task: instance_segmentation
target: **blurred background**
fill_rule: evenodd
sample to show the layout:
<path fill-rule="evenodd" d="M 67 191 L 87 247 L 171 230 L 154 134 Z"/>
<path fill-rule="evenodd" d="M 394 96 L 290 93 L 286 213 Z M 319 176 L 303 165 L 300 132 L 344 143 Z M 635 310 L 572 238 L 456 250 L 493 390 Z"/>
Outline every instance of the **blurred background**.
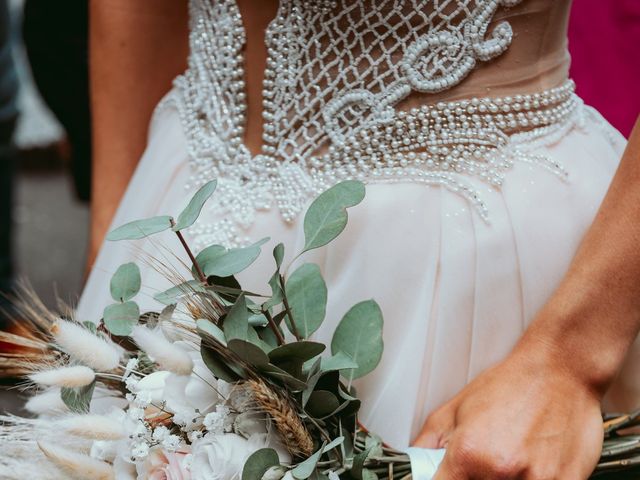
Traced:
<path fill-rule="evenodd" d="M 10 291 L 14 281 L 23 278 L 28 280 L 47 305 L 55 306 L 57 297 L 73 305 L 80 295 L 85 274 L 85 257 L 88 238 L 91 162 L 90 123 L 87 60 L 88 0 L 0 0 L 0 291 Z M 575 0 L 570 25 L 570 49 L 573 61 L 571 75 L 577 82 L 579 94 L 627 136 L 640 110 L 640 64 L 637 50 L 640 43 L 640 0 Z M 4 409 L 15 410 L 19 407 L 14 397 L 0 391 L 0 401 Z M 5 323 L 0 312 L 0 327 Z"/>

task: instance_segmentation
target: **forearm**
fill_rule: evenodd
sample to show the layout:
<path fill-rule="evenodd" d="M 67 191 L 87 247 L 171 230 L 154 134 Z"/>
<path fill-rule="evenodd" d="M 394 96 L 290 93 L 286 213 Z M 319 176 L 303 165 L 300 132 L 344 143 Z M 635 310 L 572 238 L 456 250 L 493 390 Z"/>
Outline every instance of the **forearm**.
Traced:
<path fill-rule="evenodd" d="M 638 122 L 609 189 L 594 221 L 583 240 L 563 281 L 550 300 L 532 323 L 516 350 L 531 352 L 531 344 L 548 359 L 584 381 L 599 394 L 603 393 L 621 365 L 640 328 L 640 122 Z"/>
<path fill-rule="evenodd" d="M 92 0 L 90 6 L 90 66 L 93 133 L 93 181 L 90 258 L 91 263 L 100 245 L 123 193 L 145 147 L 149 120 L 157 102 L 170 89 L 173 78 L 185 69 L 188 47 L 187 2 L 178 0 Z"/>

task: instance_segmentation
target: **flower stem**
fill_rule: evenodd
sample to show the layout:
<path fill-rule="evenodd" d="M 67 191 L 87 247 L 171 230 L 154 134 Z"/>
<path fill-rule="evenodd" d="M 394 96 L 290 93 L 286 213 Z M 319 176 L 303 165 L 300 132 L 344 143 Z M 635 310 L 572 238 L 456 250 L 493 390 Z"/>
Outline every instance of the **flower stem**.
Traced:
<path fill-rule="evenodd" d="M 278 345 L 282 345 L 286 342 L 283 336 L 278 327 L 273 319 L 271 314 L 270 313 L 267 308 L 267 310 L 263 310 L 263 313 L 267 319 L 270 328 L 273 332 L 277 339 L 278 343 Z"/>
<path fill-rule="evenodd" d="M 283 295 L 283 304 L 285 308 L 286 313 L 289 318 L 291 325 L 292 332 L 298 341 L 302 339 L 299 333 L 292 314 L 286 295 L 285 288 L 285 284 L 283 275 L 280 275 L 279 280 L 280 278 L 280 283 Z"/>

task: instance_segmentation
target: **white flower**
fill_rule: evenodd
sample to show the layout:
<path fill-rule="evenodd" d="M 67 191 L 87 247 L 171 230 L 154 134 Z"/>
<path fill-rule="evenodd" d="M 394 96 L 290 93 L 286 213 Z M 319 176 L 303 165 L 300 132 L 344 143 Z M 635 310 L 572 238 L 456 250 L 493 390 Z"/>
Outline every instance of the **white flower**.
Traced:
<path fill-rule="evenodd" d="M 148 480 L 190 480 L 191 476 L 189 473 L 187 460 L 190 456 L 187 451 L 173 452 L 168 452 L 156 447 L 150 451 L 144 462 L 138 464 L 138 478 Z"/>
<path fill-rule="evenodd" d="M 140 379 L 141 378 L 136 375 L 129 375 L 125 380 L 125 385 L 127 389 L 131 392 L 135 392 L 136 391 L 136 387 L 140 380 Z"/>
<path fill-rule="evenodd" d="M 233 424 L 232 420 L 230 417 L 230 410 L 228 406 L 224 405 L 216 405 L 216 411 L 207 414 L 204 418 L 203 424 L 208 431 L 216 434 L 220 434 L 226 432 L 230 432 Z"/>
<path fill-rule="evenodd" d="M 173 435 L 168 435 L 162 442 L 162 444 L 163 448 L 169 452 L 174 452 L 179 448 L 181 443 L 181 439 L 179 436 L 175 435 L 171 434 Z"/>
<path fill-rule="evenodd" d="M 164 394 L 166 379 L 172 374 L 167 371 L 157 371 L 146 376 L 138 381 L 131 393 L 137 394 L 144 391 L 148 393 L 151 399 L 151 403 L 158 405 L 164 401 Z"/>
<path fill-rule="evenodd" d="M 133 443 L 131 450 L 131 454 L 132 458 L 139 460 L 145 458 L 149 453 L 149 445 L 144 442 Z"/>
<path fill-rule="evenodd" d="M 160 365 L 163 370 L 167 370 L 179 375 L 190 375 L 193 369 L 193 363 L 188 353 L 179 344 L 168 341 L 160 329 L 151 330 L 145 326 L 140 325 L 133 328 L 131 336 L 142 350 L 146 352 L 150 359 Z"/>
<path fill-rule="evenodd" d="M 75 365 L 39 371 L 28 375 L 29 379 L 35 383 L 42 385 L 73 388 L 89 385 L 95 378 L 95 374 L 93 370 L 85 366 L 79 365 Z"/>
<path fill-rule="evenodd" d="M 268 434 L 259 434 L 246 439 L 234 433 L 227 433 L 219 435 L 208 434 L 192 445 L 193 462 L 191 468 L 192 480 L 239 480 L 244 464 L 247 458 L 258 449 L 268 447 L 275 447 L 270 444 Z M 277 449 L 281 463 L 289 463 L 291 458 L 285 449 Z"/>
<path fill-rule="evenodd" d="M 170 435 L 170 432 L 168 428 L 164 426 L 159 426 L 154 429 L 152 437 L 154 441 L 161 442 Z"/>
<path fill-rule="evenodd" d="M 187 437 L 191 443 L 195 443 L 196 442 L 203 437 L 203 432 L 200 430 L 194 430 L 187 433 Z"/>
<path fill-rule="evenodd" d="M 59 320 L 52 326 L 51 331 L 57 344 L 61 346 L 72 358 L 98 371 L 109 371 L 114 369 L 118 366 L 120 358 L 122 354 L 122 349 L 111 341 L 94 334 L 77 323 L 63 320 Z"/>
<path fill-rule="evenodd" d="M 146 390 L 142 390 L 135 395 L 135 399 L 134 401 L 135 405 L 144 408 L 148 406 L 152 403 L 153 398 L 151 392 L 150 392 Z"/>

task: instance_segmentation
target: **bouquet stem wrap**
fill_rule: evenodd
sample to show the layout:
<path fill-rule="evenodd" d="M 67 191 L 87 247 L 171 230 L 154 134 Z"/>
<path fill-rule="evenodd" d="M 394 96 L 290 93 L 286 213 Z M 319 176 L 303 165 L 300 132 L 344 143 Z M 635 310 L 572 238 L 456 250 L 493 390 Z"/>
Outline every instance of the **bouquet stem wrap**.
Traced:
<path fill-rule="evenodd" d="M 412 478 L 412 480 L 432 480 L 434 477 L 437 470 L 445 455 L 445 449 L 429 449 L 414 447 L 406 448 L 406 452 L 410 459 Z"/>

